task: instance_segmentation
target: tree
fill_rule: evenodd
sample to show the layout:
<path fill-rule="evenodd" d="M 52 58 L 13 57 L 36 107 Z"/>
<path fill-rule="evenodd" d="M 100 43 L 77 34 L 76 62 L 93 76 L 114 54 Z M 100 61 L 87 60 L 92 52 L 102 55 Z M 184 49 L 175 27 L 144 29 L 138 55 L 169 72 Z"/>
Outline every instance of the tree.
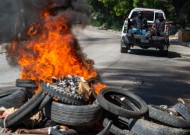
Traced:
<path fill-rule="evenodd" d="M 190 18 L 190 14 L 188 14 L 190 11 L 190 1 L 184 0 L 95 0 L 97 1 L 88 0 L 92 8 L 91 7 L 93 16 L 95 13 L 97 16 L 97 21 L 101 22 L 102 23 L 106 23 L 108 27 L 112 27 L 114 25 L 119 25 L 117 26 L 121 27 L 124 18 L 128 15 L 131 10 L 132 9 L 136 7 L 153 8 L 160 9 L 164 10 L 168 19 L 171 20 L 180 20 L 178 21 L 184 20 L 185 16 L 188 16 L 185 18 Z M 186 23 L 188 20 L 190 23 L 190 20 L 186 19 Z M 183 17 L 183 19 L 180 19 L 180 17 Z"/>
<path fill-rule="evenodd" d="M 129 12 L 133 7 L 133 0 L 116 0 L 118 1 L 112 0 L 98 0 L 101 2 L 107 7 L 111 7 L 109 8 L 113 11 L 109 13 L 111 13 L 116 16 L 120 16 L 128 14 Z"/>

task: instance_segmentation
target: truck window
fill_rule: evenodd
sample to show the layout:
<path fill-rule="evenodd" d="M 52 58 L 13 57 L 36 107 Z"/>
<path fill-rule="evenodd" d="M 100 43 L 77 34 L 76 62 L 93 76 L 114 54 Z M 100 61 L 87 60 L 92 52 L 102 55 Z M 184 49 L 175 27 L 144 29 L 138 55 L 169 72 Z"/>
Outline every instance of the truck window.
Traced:
<path fill-rule="evenodd" d="M 163 19 L 164 17 L 162 13 L 160 13 L 156 12 L 155 17 L 156 20 L 158 17 L 158 15 L 162 15 Z"/>
<path fill-rule="evenodd" d="M 142 11 L 144 17 L 149 21 L 153 21 L 154 19 L 154 12 L 152 11 Z M 131 16 L 131 20 L 132 19 L 137 16 L 138 12 L 139 11 L 134 11 Z"/>
<path fill-rule="evenodd" d="M 131 16 L 131 20 L 132 19 L 137 16 L 138 11 L 134 11 Z"/>

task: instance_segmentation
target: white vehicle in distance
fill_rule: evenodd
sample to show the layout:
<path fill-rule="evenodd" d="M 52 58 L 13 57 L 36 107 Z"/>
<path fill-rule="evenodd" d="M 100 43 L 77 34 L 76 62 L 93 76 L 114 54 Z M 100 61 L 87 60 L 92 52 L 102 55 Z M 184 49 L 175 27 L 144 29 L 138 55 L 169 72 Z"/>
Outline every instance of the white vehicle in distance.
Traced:
<path fill-rule="evenodd" d="M 129 15 L 124 22 L 121 35 L 121 53 L 126 53 L 132 48 L 130 47 L 138 46 L 144 49 L 149 49 L 147 48 L 153 47 L 159 50 L 162 55 L 168 55 L 169 41 L 169 34 L 170 22 L 167 22 L 165 21 L 165 28 L 164 33 L 166 34 L 166 38 L 163 37 L 159 36 L 152 36 L 152 38 L 151 39 L 147 39 L 144 35 L 135 34 L 131 34 L 131 28 L 130 23 L 134 17 L 136 17 L 139 11 L 142 11 L 140 12 L 144 14 L 143 15 L 147 20 L 148 26 L 148 30 L 151 28 L 158 16 L 159 15 L 161 14 L 164 19 L 165 20 L 166 20 L 166 18 L 165 13 L 161 10 L 157 9 L 143 8 L 134 8 L 130 13 Z M 166 45 L 166 39 L 168 43 Z"/>

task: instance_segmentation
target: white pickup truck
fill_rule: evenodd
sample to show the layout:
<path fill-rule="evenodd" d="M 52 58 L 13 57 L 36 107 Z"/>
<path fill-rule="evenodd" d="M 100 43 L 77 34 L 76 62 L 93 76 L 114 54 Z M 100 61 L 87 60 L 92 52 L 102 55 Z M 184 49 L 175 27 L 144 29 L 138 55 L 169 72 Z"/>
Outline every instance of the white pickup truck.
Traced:
<path fill-rule="evenodd" d="M 152 38 L 151 39 L 147 39 L 144 35 L 135 34 L 133 36 L 130 31 L 131 27 L 129 26 L 130 22 L 128 21 L 132 21 L 133 18 L 136 17 L 138 12 L 140 11 L 144 14 L 143 15 L 147 20 L 149 28 L 153 27 L 152 26 L 159 14 L 162 14 L 164 19 L 166 20 L 166 18 L 165 13 L 161 10 L 157 9 L 141 8 L 134 8 L 130 13 L 128 17 L 125 21 L 122 29 L 121 38 L 121 53 L 126 53 L 132 48 L 130 47 L 138 46 L 144 49 L 147 49 L 151 47 L 158 49 L 159 49 L 161 55 L 168 55 L 169 42 L 170 26 L 170 22 L 165 22 L 165 28 L 164 33 L 166 34 L 166 38 L 159 36 L 152 36 Z M 166 45 L 166 39 L 168 43 Z"/>

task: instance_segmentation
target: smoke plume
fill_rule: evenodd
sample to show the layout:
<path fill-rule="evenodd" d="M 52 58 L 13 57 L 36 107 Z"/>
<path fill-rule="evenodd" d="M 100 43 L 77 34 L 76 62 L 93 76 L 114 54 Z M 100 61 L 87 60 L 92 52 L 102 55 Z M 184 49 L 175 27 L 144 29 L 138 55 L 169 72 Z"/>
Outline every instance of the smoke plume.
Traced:
<path fill-rule="evenodd" d="M 63 12 L 67 17 L 69 16 L 68 20 L 67 20 L 70 27 L 71 25 L 75 23 L 79 23 L 86 24 L 87 22 L 87 18 L 85 14 L 87 11 L 86 5 L 85 1 L 81 0 L 5 0 L 1 0 L 0 3 L 0 43 L 7 42 L 11 42 L 9 41 L 20 39 L 25 40 L 25 38 L 26 32 L 31 25 L 31 24 L 35 23 L 35 21 L 40 19 L 41 15 L 40 13 L 42 13 L 46 11 L 48 11 L 53 15 L 55 16 L 58 12 Z"/>

